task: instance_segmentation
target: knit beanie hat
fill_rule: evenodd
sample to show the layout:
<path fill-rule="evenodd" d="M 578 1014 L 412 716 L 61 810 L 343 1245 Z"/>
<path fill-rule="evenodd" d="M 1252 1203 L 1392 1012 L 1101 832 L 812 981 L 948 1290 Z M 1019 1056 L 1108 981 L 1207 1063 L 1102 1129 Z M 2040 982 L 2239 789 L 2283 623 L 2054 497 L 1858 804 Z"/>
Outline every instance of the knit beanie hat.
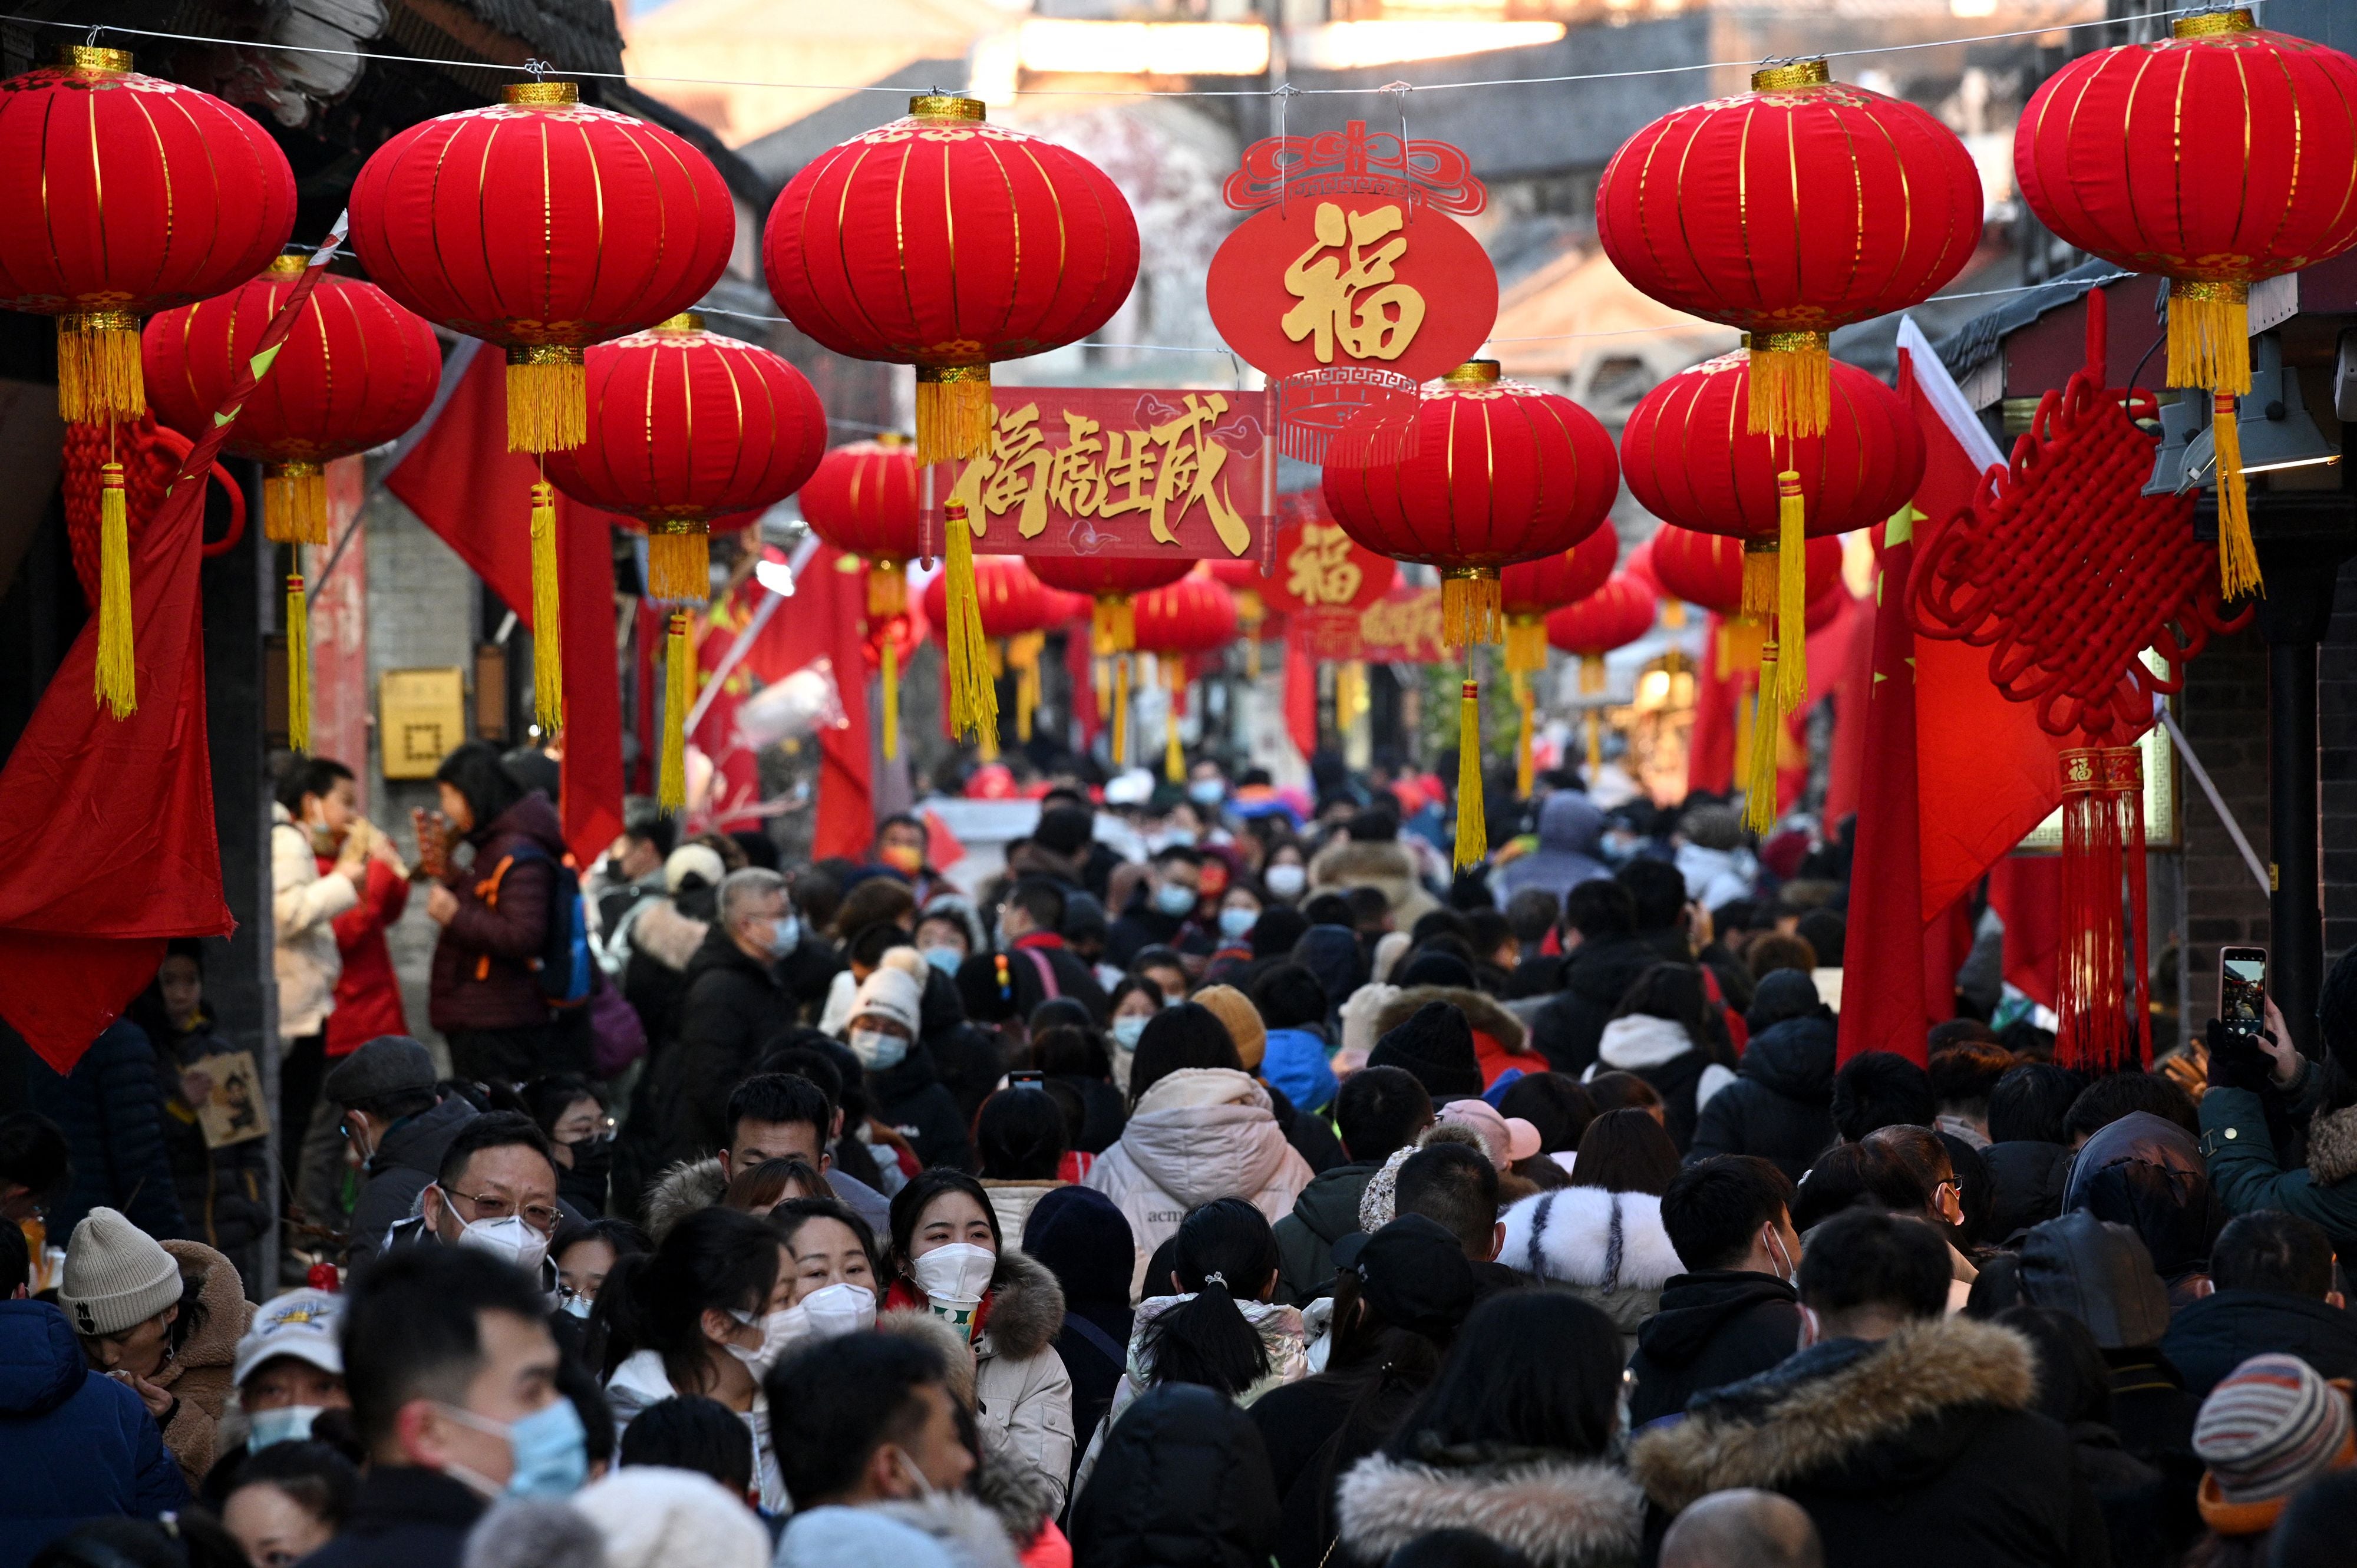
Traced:
<path fill-rule="evenodd" d="M 1405 1022 L 1381 1036 L 1368 1058 L 1368 1066 L 1396 1066 L 1415 1075 L 1436 1101 L 1445 1097 L 1480 1096 L 1485 1087 L 1469 1024 L 1460 1007 L 1436 1000 L 1423 1005 Z"/>
<path fill-rule="evenodd" d="M 2222 1536 L 2251 1535 L 2271 1529 L 2288 1499 L 2313 1477 L 2357 1464 L 2357 1435 L 2347 1389 L 2326 1380 L 2302 1359 L 2286 1354 L 2263 1354 L 2244 1361 L 2202 1401 L 2191 1444 L 2207 1467 L 2198 1498 L 2201 1514 L 2212 1530 Z"/>
<path fill-rule="evenodd" d="M 1239 989 L 1225 985 L 1211 985 L 1196 992 L 1189 999 L 1211 1010 L 1227 1030 L 1234 1043 L 1244 1070 L 1257 1071 L 1265 1055 L 1266 1028 L 1254 1004 Z"/>
<path fill-rule="evenodd" d="M 67 1251 L 58 1299 L 78 1334 L 87 1337 L 121 1333 L 176 1305 L 184 1293 L 178 1264 L 161 1244 L 113 1208 L 96 1208 L 74 1228 Z"/>
<path fill-rule="evenodd" d="M 921 984 L 903 969 L 893 965 L 880 963 L 858 986 L 850 1015 L 853 1023 L 865 1015 L 888 1019 L 905 1027 L 912 1039 L 920 1034 L 922 993 Z"/>

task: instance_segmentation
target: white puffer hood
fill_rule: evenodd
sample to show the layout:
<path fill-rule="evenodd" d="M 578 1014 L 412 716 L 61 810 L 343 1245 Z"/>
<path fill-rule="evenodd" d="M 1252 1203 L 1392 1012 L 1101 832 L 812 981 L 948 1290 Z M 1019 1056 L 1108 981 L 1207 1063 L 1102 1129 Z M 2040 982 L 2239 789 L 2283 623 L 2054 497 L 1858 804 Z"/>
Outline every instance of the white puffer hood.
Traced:
<path fill-rule="evenodd" d="M 1222 1069 L 1189 1069 L 1177 1070 L 1155 1083 L 1139 1101 L 1119 1140 L 1140 1171 L 1167 1195 L 1189 1208 L 1222 1197 L 1256 1195 L 1276 1176 L 1291 1149 L 1275 1121 L 1266 1090 L 1244 1072 Z"/>

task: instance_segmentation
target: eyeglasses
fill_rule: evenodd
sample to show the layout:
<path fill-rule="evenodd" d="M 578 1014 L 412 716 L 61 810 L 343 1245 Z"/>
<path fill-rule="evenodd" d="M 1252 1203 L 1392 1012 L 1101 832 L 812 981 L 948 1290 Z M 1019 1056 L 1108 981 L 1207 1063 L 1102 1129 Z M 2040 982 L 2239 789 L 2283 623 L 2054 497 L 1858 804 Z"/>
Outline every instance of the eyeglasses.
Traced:
<path fill-rule="evenodd" d="M 464 1199 L 475 1211 L 473 1218 L 478 1220 L 495 1220 L 510 1217 L 519 1212 L 509 1200 L 493 1195 L 469 1195 L 452 1189 L 447 1189 L 451 1197 Z M 543 1204 L 530 1204 L 520 1210 L 525 1222 L 544 1233 L 552 1233 L 562 1217 L 555 1208 Z"/>

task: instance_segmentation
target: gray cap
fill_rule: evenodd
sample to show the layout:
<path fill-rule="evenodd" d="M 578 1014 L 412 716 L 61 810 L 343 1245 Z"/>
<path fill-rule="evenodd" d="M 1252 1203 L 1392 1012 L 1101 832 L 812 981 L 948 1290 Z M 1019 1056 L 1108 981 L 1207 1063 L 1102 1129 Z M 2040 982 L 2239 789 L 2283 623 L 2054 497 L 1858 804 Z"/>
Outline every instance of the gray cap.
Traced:
<path fill-rule="evenodd" d="M 396 1094 L 434 1088 L 439 1078 L 430 1054 L 422 1043 L 406 1036 L 381 1036 L 362 1045 L 325 1076 L 321 1088 L 327 1098 L 343 1107 L 371 1101 Z"/>

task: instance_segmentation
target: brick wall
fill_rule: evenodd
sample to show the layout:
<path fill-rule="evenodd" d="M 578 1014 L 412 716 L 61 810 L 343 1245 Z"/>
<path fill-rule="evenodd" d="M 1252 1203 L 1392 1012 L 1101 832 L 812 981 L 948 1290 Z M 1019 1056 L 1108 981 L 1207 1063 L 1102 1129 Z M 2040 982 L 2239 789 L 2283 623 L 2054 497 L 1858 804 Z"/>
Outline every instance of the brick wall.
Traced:
<path fill-rule="evenodd" d="M 2216 641 L 2190 667 L 2179 717 L 2189 741 L 2264 864 L 2268 856 L 2266 728 L 2267 675 L 2266 648 L 2255 628 Z M 2179 770 L 2184 829 L 2185 935 L 2189 1021 L 2197 1028 L 2216 1012 L 2218 950 L 2222 945 L 2269 940 L 2269 906 L 2222 823 L 2190 777 Z"/>

